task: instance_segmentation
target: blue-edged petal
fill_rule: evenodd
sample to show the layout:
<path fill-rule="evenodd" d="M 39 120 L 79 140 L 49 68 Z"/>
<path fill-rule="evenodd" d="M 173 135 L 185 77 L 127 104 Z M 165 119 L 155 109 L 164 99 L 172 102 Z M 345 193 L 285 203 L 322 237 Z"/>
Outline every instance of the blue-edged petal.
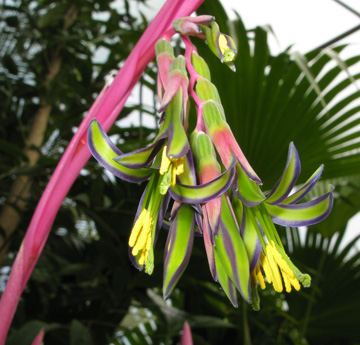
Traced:
<path fill-rule="evenodd" d="M 308 194 L 313 188 L 316 184 L 320 178 L 324 167 L 322 164 L 314 173 L 304 184 L 298 191 L 289 196 L 283 201 L 282 200 L 282 204 L 293 204 L 300 200 Z"/>
<path fill-rule="evenodd" d="M 219 234 L 215 239 L 215 243 L 214 252 L 216 252 L 226 273 L 231 279 L 244 299 L 249 302 L 250 300 L 251 287 L 250 282 L 250 270 L 247 252 L 241 236 L 230 205 L 228 199 L 223 194 L 222 199 L 222 211 Z"/>
<path fill-rule="evenodd" d="M 214 248 L 214 239 L 210 229 L 208 220 L 207 219 L 206 210 L 204 210 L 203 227 L 202 225 L 203 231 L 203 237 L 205 249 L 206 251 L 209 268 L 213 278 L 216 282 L 218 279 L 217 272 L 215 263 Z"/>
<path fill-rule="evenodd" d="M 156 244 L 160 230 L 163 226 L 164 224 L 164 220 L 165 214 L 167 210 L 171 199 L 170 195 L 167 194 L 163 196 L 163 199 L 160 207 L 158 216 L 157 221 L 155 236 L 154 246 Z M 165 223 L 165 228 L 167 228 Z"/>
<path fill-rule="evenodd" d="M 154 143 L 145 148 L 134 151 L 128 153 L 122 154 L 114 159 L 115 161 L 124 166 L 133 169 L 137 169 L 146 167 L 154 158 L 158 153 L 164 144 L 164 139 Z"/>
<path fill-rule="evenodd" d="M 265 206 L 271 216 L 274 223 L 284 226 L 291 226 L 295 227 L 302 226 L 307 226 L 315 224 L 319 222 L 327 217 L 331 211 L 333 204 L 333 198 L 332 191 L 334 187 L 330 185 L 329 192 L 320 197 L 308 202 L 300 204 L 278 205 L 272 205 L 264 203 Z"/>
<path fill-rule="evenodd" d="M 175 96 L 171 104 L 167 108 L 165 113 L 165 117 L 171 117 L 171 121 L 168 130 L 167 156 L 170 158 L 179 158 L 184 157 L 189 150 L 190 146 L 188 140 L 184 127 L 182 120 L 183 115 L 182 100 L 182 90 L 180 89 Z"/>
<path fill-rule="evenodd" d="M 238 162 L 236 168 L 236 176 L 234 180 L 233 191 L 236 196 L 248 207 L 253 207 L 259 204 L 265 200 L 265 197 L 259 187 L 259 183 L 250 180 L 248 175 L 243 168 Z"/>
<path fill-rule="evenodd" d="M 165 299 L 169 297 L 178 281 L 183 273 L 188 263 L 193 245 L 195 220 L 194 219 L 194 210 L 188 205 L 184 205 L 178 211 L 174 220 L 171 225 L 168 236 L 165 248 L 164 263 L 163 295 Z"/>
<path fill-rule="evenodd" d="M 236 162 L 233 157 L 230 167 L 223 173 L 217 178 L 205 184 L 196 186 L 188 185 L 177 184 L 169 189 L 169 193 L 174 200 L 181 202 L 192 204 L 198 204 L 205 203 L 223 194 L 230 186 L 232 182 L 234 175 L 234 167 Z"/>
<path fill-rule="evenodd" d="M 196 177 L 196 173 L 194 165 L 193 158 L 191 150 L 189 150 L 184 158 L 184 173 L 181 174 L 177 176 L 177 178 L 180 184 L 187 185 L 196 185 L 197 181 Z"/>
<path fill-rule="evenodd" d="M 283 173 L 281 177 L 275 185 L 273 189 L 267 197 L 266 202 L 270 204 L 278 204 L 282 202 L 289 195 L 293 188 L 299 176 L 301 171 L 301 167 L 300 160 L 298 153 L 292 141 L 289 146 L 289 150 L 288 155 L 286 166 Z"/>
<path fill-rule="evenodd" d="M 122 153 L 111 141 L 96 119 L 93 119 L 89 126 L 87 134 L 88 145 L 91 152 L 95 159 L 105 168 L 116 176 L 124 180 L 131 182 L 141 182 L 147 180 L 153 172 L 153 170 L 144 168 L 140 169 L 132 169 L 125 167 L 114 161 L 115 158 L 122 154 Z"/>
<path fill-rule="evenodd" d="M 237 220 L 240 225 L 240 234 L 243 239 L 245 247 L 247 252 L 250 265 L 250 273 L 252 273 L 259 260 L 261 249 L 261 243 L 258 237 L 258 234 L 256 230 L 257 223 L 252 213 L 248 207 L 242 205 L 241 201 L 235 198 L 232 202 L 233 209 Z"/>
<path fill-rule="evenodd" d="M 234 307 L 238 308 L 238 301 L 237 297 L 236 286 L 235 285 L 227 274 L 216 251 L 215 252 L 215 262 L 217 273 L 218 280 L 220 284 L 228 298 L 230 300 Z"/>
<path fill-rule="evenodd" d="M 184 127 L 183 120 L 182 122 L 183 114 L 182 99 L 183 93 L 181 88 L 180 88 L 171 102 L 166 109 L 164 121 L 162 123 L 159 132 L 154 141 L 167 138 L 168 139 L 167 146 L 167 156 L 170 158 L 181 158 L 185 156 L 189 150 L 190 146 L 188 140 Z"/>

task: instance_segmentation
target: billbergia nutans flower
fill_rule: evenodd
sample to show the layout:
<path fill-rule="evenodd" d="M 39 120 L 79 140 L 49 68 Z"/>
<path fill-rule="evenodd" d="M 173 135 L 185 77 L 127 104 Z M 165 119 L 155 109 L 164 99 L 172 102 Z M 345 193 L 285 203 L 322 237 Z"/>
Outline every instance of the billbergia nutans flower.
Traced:
<path fill-rule="evenodd" d="M 189 37 L 193 35 L 205 39 L 213 53 L 233 70 L 237 50 L 231 37 L 221 33 L 213 16 L 184 17 L 175 21 L 174 26 L 185 46 L 184 55 L 175 56 L 170 39 L 159 40 L 156 46 L 156 57 L 158 69 L 159 131 L 150 146 L 128 153 L 123 153 L 112 143 L 96 119 L 91 122 L 88 132 L 88 143 L 93 156 L 108 170 L 118 177 L 130 182 L 148 181 L 138 207 L 129 241 L 130 258 L 137 268 L 151 274 L 154 268 L 154 248 L 159 231 L 163 227 L 169 232 L 164 252 L 164 268 L 163 291 L 165 298 L 169 297 L 188 264 L 196 232 L 202 236 L 211 274 L 220 284 L 233 305 L 237 306 L 238 293 L 257 310 L 260 306 L 257 285 L 264 289 L 267 281 L 278 292 L 296 290 L 310 285 L 310 277 L 299 270 L 286 254 L 274 224 L 285 226 L 305 226 L 317 223 L 326 217 L 331 210 L 333 201 L 331 185 L 327 193 L 313 200 L 299 203 L 313 188 L 320 177 L 323 167 L 319 168 L 304 185 L 297 188 L 296 183 L 300 173 L 300 160 L 294 144 L 290 143 L 288 158 L 283 174 L 272 190 L 266 194 L 261 191 L 261 180 L 249 163 L 237 142 L 227 121 L 217 88 L 211 81 L 210 71 L 204 59 L 199 56 Z M 189 130 L 190 98 L 195 102 L 196 127 Z M 170 218 L 166 219 L 167 210 L 172 203 Z"/>

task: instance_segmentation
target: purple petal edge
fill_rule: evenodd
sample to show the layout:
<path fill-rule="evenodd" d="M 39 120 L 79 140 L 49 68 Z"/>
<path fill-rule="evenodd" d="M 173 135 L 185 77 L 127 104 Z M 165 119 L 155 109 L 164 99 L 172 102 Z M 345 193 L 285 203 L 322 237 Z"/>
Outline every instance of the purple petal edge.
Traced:
<path fill-rule="evenodd" d="M 147 166 L 153 159 L 158 153 L 163 145 L 163 140 L 160 140 L 153 143 L 147 147 L 136 150 L 128 153 L 122 154 L 112 159 L 118 163 L 128 168 L 135 169 L 143 168 Z M 134 164 L 127 163 L 122 162 L 122 159 L 131 155 L 143 152 L 149 151 L 152 150 L 151 154 L 149 156 L 146 161 L 142 163 Z"/>
<path fill-rule="evenodd" d="M 332 192 L 335 187 L 331 185 L 331 189 L 329 192 L 318 198 L 305 203 L 294 205 L 295 204 L 285 205 L 279 205 L 283 208 L 288 209 L 299 209 L 310 206 L 314 205 L 323 201 L 327 198 L 329 198 L 329 204 L 328 208 L 326 212 L 320 216 L 311 220 L 305 221 L 295 221 L 285 220 L 281 218 L 276 217 L 272 217 L 273 223 L 283 226 L 289 226 L 293 227 L 304 226 L 309 226 L 318 223 L 326 218 L 330 213 L 332 209 L 333 205 L 333 196 Z"/>
<path fill-rule="evenodd" d="M 126 181 L 134 183 L 146 181 L 150 177 L 151 173 L 149 171 L 149 175 L 145 177 L 137 177 L 125 174 L 117 170 L 108 164 L 96 150 L 92 138 L 92 134 L 91 123 L 90 125 L 87 134 L 88 145 L 89 149 L 93 156 L 105 169 L 109 171 L 114 175 Z M 121 155 L 122 153 L 112 142 L 107 135 L 100 124 L 96 119 L 93 119 L 92 122 L 97 121 L 99 129 L 103 137 L 115 153 Z"/>
<path fill-rule="evenodd" d="M 222 177 L 227 173 L 230 172 L 230 175 L 228 181 L 224 187 L 211 196 L 202 198 L 201 199 L 187 198 L 176 193 L 174 191 L 171 187 L 169 190 L 169 193 L 173 199 L 179 202 L 181 202 L 191 204 L 200 204 L 208 202 L 221 195 L 228 190 L 228 189 L 231 185 L 234 175 L 234 167 L 236 163 L 235 159 L 233 161 L 228 169 L 223 173 L 213 180 L 209 182 L 202 185 L 200 186 L 205 186 L 209 185 Z M 186 185 L 186 186 L 179 183 L 178 186 L 183 186 L 190 189 L 195 189 L 193 190 L 199 189 L 199 185 L 197 186 L 190 186 Z"/>
<path fill-rule="evenodd" d="M 294 204 L 300 200 L 308 194 L 313 188 L 319 180 L 322 174 L 324 167 L 324 165 L 321 165 L 319 170 L 317 174 L 309 181 L 297 191 L 293 194 L 293 195 L 302 191 L 302 190 L 306 190 L 306 192 L 302 194 L 301 192 L 299 196 L 299 197 L 293 200 L 290 204 Z M 293 196 L 291 195 L 287 196 L 289 197 Z"/>
<path fill-rule="evenodd" d="M 163 291 L 163 296 L 166 300 L 171 294 L 178 280 L 186 268 L 188 264 L 190 257 L 192 249 L 194 236 L 194 225 L 195 227 L 194 215 L 191 224 L 190 235 L 190 239 L 184 259 L 181 263 L 177 269 L 175 273 L 170 280 L 165 291 Z M 169 240 L 175 236 L 176 236 L 176 225 L 177 219 L 172 224 L 171 229 L 170 227 L 168 238 L 166 243 L 165 248 L 168 248 Z M 175 241 L 173 239 L 171 242 L 171 248 L 167 251 L 165 253 L 164 263 L 164 267 L 166 267 L 168 262 L 168 254 L 172 249 Z"/>
<path fill-rule="evenodd" d="M 276 191 L 278 187 L 282 181 L 287 169 L 288 169 L 291 159 L 293 152 L 295 156 L 295 171 L 294 175 L 290 184 L 283 195 L 278 198 L 278 199 L 267 203 L 276 205 L 280 203 L 287 198 L 287 197 L 292 190 L 295 185 L 298 178 L 301 172 L 301 165 L 299 155 L 297 150 L 293 142 L 290 142 L 289 147 L 288 155 L 286 165 L 282 174 L 282 175 L 275 185 L 274 187 L 266 199 L 269 199 Z"/>

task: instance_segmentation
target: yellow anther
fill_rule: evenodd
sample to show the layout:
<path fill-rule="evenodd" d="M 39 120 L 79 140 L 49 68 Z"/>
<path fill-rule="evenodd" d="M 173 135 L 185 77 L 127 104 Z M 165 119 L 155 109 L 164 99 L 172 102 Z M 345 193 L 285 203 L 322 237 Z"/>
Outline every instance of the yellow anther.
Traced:
<path fill-rule="evenodd" d="M 142 265 L 144 264 L 151 248 L 152 242 L 152 234 L 153 220 L 151 215 L 149 211 L 145 209 L 143 209 L 140 214 L 136 221 L 131 233 L 129 240 L 129 246 L 133 248 L 132 251 L 132 255 L 136 256 L 141 250 L 141 254 L 139 260 L 139 264 Z"/>
<path fill-rule="evenodd" d="M 184 171 L 184 165 L 183 158 L 178 158 L 180 159 L 173 159 L 172 162 L 173 166 L 171 180 L 171 186 L 175 186 L 176 182 L 176 176 L 181 175 Z"/>
<path fill-rule="evenodd" d="M 167 150 L 167 146 L 165 145 L 163 149 L 161 162 L 159 174 L 164 175 L 168 170 L 170 166 L 171 162 L 171 161 L 167 156 L 166 152 Z"/>
<path fill-rule="evenodd" d="M 260 259 L 268 282 L 273 284 L 274 290 L 278 292 L 283 292 L 283 281 L 287 292 L 291 292 L 292 286 L 296 290 L 300 290 L 300 284 L 293 271 L 289 265 L 277 249 L 274 242 L 270 240 L 270 242 L 266 247 L 266 255 L 261 253 Z"/>
<path fill-rule="evenodd" d="M 226 38 L 223 34 L 220 34 L 218 40 L 218 44 L 221 52 L 224 56 L 226 50 L 229 49 L 228 42 Z"/>
<path fill-rule="evenodd" d="M 176 184 L 176 176 L 181 175 L 184 171 L 184 159 L 182 158 L 168 158 L 166 154 L 167 148 L 165 144 L 162 154 L 162 158 L 159 172 L 161 175 L 165 175 L 169 170 L 171 164 L 172 168 L 169 174 L 171 173 L 171 176 L 170 185 L 173 186 Z M 169 185 L 167 185 L 168 189 Z"/>
<path fill-rule="evenodd" d="M 253 273 L 252 273 L 255 283 L 259 282 L 260 287 L 264 290 L 266 287 L 264 278 L 260 268 L 260 266 L 258 263 L 255 268 Z"/>

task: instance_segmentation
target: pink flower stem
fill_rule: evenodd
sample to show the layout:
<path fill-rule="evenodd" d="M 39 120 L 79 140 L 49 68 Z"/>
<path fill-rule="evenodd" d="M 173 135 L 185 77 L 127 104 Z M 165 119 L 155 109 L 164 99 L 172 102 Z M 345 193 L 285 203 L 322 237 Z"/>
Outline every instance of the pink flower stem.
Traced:
<path fill-rule="evenodd" d="M 186 48 L 185 52 L 186 66 L 188 71 L 190 75 L 189 90 L 189 95 L 193 98 L 197 108 L 197 122 L 195 130 L 201 131 L 205 131 L 205 127 L 203 117 L 203 106 L 204 102 L 199 98 L 194 89 L 197 80 L 202 77 L 197 73 L 191 62 L 191 57 L 193 53 L 198 54 L 196 49 L 193 45 L 191 41 L 188 36 L 181 36 Z"/>
<path fill-rule="evenodd" d="M 56 215 L 64 199 L 80 171 L 90 157 L 86 136 L 88 126 L 91 120 L 96 117 L 106 132 L 115 121 L 131 92 L 147 65 L 155 56 L 154 46 L 157 40 L 162 37 L 170 37 L 175 33 L 171 25 L 172 21 L 178 18 L 190 15 L 204 0 L 168 0 L 146 30 L 134 48 L 111 85 L 105 87 L 90 109 L 87 115 L 81 123 L 76 133 L 70 142 L 52 176 L 39 202 L 11 270 L 5 290 L 0 301 L 0 313 L 1 317 L 0 332 L 0 345 L 4 344 L 21 295 L 42 251 L 47 239 Z"/>

